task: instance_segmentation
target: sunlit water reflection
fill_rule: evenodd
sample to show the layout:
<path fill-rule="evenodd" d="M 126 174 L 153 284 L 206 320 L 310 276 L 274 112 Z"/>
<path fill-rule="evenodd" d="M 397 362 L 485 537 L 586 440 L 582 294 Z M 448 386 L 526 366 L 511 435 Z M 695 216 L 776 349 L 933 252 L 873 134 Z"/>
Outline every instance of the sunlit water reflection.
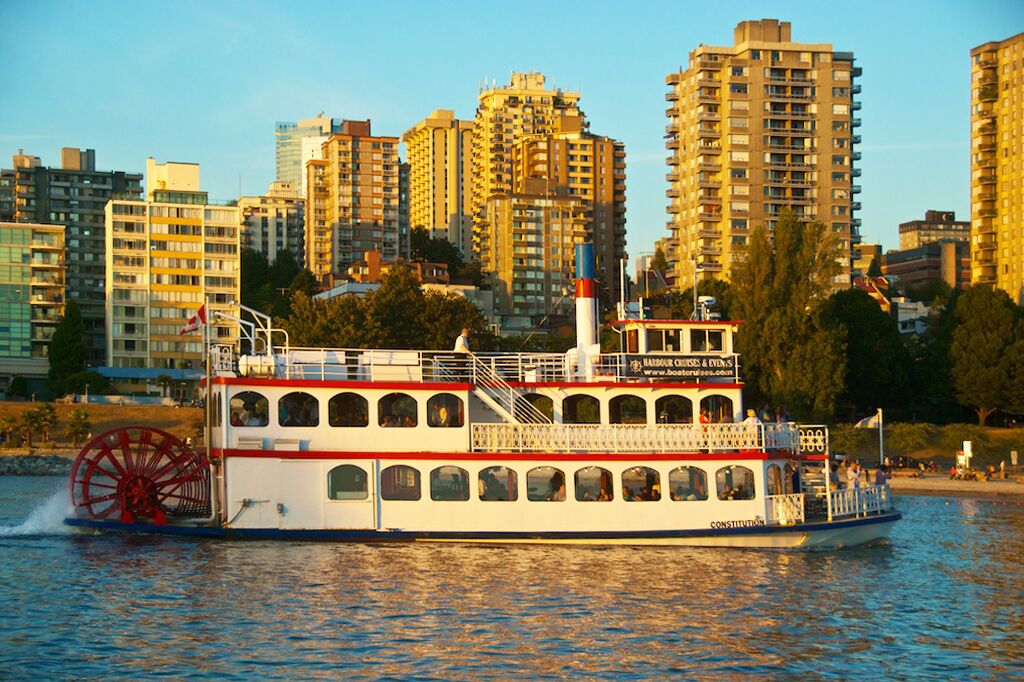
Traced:
<path fill-rule="evenodd" d="M 366 545 L 214 541 L 59 534 L 40 520 L 26 530 L 26 518 L 63 484 L 56 479 L 0 478 L 0 677 L 47 678 L 173 677 L 319 679 L 696 678 L 1019 678 L 1024 677 L 1024 531 L 1021 506 L 1003 501 L 902 497 L 898 501 L 905 514 L 890 543 L 836 552 L 785 552 L 674 548 L 502 547 L 447 545 Z"/>

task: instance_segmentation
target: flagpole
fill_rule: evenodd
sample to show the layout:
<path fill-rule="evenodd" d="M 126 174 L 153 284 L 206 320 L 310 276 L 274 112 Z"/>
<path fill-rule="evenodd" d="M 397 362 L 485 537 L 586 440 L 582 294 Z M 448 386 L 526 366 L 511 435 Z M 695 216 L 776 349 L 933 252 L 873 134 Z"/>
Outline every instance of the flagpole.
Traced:
<path fill-rule="evenodd" d="M 884 461 L 883 428 L 883 410 L 879 407 L 877 411 L 879 431 L 879 465 L 883 465 Z"/>

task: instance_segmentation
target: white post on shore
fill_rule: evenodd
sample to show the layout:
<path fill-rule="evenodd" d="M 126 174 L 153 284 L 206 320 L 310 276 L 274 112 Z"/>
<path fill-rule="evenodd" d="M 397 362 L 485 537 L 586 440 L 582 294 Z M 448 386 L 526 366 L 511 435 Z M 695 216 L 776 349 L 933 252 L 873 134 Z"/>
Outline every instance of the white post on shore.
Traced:
<path fill-rule="evenodd" d="M 884 461 L 883 421 L 883 410 L 879 407 L 877 410 L 879 435 L 879 466 L 883 465 Z"/>

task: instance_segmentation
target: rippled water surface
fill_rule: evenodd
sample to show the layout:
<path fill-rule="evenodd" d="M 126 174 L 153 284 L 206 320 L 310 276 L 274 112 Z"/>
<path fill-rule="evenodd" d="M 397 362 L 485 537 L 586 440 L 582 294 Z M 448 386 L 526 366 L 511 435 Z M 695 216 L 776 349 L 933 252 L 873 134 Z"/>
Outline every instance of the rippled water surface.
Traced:
<path fill-rule="evenodd" d="M 0 678 L 77 679 L 143 678 L 290 679 L 726 678 L 731 679 L 1024 679 L 1024 509 L 1014 501 L 899 497 L 905 515 L 890 543 L 835 552 L 779 552 L 746 550 L 442 545 L 368 545 L 209 541 L 68 534 L 53 522 L 63 513 L 62 479 L 0 478 Z"/>

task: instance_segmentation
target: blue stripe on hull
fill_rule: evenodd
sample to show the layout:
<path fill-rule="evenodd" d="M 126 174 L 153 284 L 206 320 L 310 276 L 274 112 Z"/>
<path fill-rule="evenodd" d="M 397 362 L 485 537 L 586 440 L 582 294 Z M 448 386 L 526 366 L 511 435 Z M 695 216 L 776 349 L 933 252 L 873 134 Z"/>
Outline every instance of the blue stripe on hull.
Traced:
<path fill-rule="evenodd" d="M 239 528 L 204 526 L 135 524 L 85 519 L 67 518 L 65 524 L 74 527 L 116 532 L 247 540 L 282 540 L 380 542 L 407 542 L 419 540 L 444 540 L 485 542 L 582 540 L 598 541 L 689 538 L 764 535 L 803 534 L 818 531 L 843 529 L 898 521 L 902 516 L 898 511 L 886 514 L 840 521 L 802 524 L 790 526 L 757 526 L 738 528 L 641 531 L 612 531 L 492 532 L 447 532 L 357 529 L 298 529 L 294 530 Z"/>

